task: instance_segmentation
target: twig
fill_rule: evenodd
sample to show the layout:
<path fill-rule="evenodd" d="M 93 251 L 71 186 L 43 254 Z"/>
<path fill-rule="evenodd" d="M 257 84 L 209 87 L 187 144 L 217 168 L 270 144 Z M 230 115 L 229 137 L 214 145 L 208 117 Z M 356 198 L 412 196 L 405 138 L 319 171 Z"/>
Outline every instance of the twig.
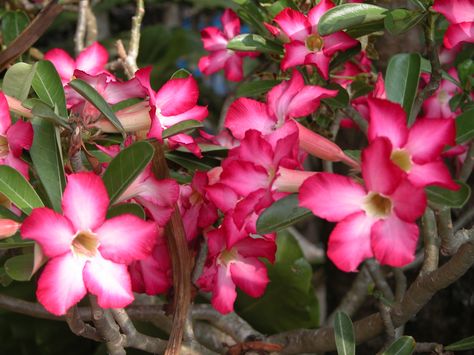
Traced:
<path fill-rule="evenodd" d="M 403 299 L 405 295 L 407 287 L 407 280 L 405 275 L 403 272 L 403 270 L 398 268 L 394 268 L 393 270 L 395 278 L 395 301 L 400 303 Z"/>
<path fill-rule="evenodd" d="M 368 271 L 374 282 L 376 286 L 382 293 L 384 298 L 389 301 L 394 301 L 394 295 L 392 290 L 388 284 L 380 268 L 380 266 L 374 259 L 370 259 L 365 262 L 367 266 Z"/>
<path fill-rule="evenodd" d="M 424 260 L 420 274 L 432 272 L 437 269 L 439 261 L 439 251 L 440 243 L 437 231 L 435 216 L 433 212 L 430 208 L 427 208 L 422 218 L 422 227 L 424 246 Z"/>
<path fill-rule="evenodd" d="M 468 207 L 468 209 L 461 215 L 460 215 L 458 219 L 454 222 L 453 231 L 456 232 L 467 225 L 474 217 L 474 208 L 472 207 Z"/>
<path fill-rule="evenodd" d="M 443 354 L 443 348 L 444 348 L 442 344 L 434 343 L 423 343 L 417 342 L 415 348 L 415 352 L 423 353 L 442 354 Z"/>
<path fill-rule="evenodd" d="M 108 354 L 113 355 L 126 355 L 124 348 L 125 339 L 120 333 L 119 327 L 115 321 L 110 311 L 102 309 L 98 304 L 95 296 L 89 295 L 92 313 L 92 319 L 95 325 L 97 330 L 106 343 Z"/>
<path fill-rule="evenodd" d="M 89 6 L 89 0 L 79 0 L 78 15 L 76 30 L 74 38 L 75 50 L 77 56 L 84 48 L 84 42 L 86 33 L 87 17 L 87 10 Z"/>
<path fill-rule="evenodd" d="M 391 313 L 394 326 L 398 327 L 406 322 L 419 312 L 435 293 L 442 289 L 447 287 L 466 273 L 474 263 L 474 241 L 469 241 L 463 245 L 453 257 L 441 267 L 431 273 L 418 277 L 410 287 L 402 301 L 394 306 Z M 322 328 L 315 330 L 299 330 L 291 331 L 270 336 L 267 341 L 284 345 L 283 354 L 300 354 L 305 352 L 332 351 L 336 348 L 333 328 Z M 384 326 L 380 313 L 376 313 L 354 323 L 356 342 L 361 343 L 369 340 L 379 335 L 384 330 Z M 474 230 L 469 230 L 469 236 L 474 235 Z"/>
<path fill-rule="evenodd" d="M 340 127 L 340 123 L 342 119 L 341 112 L 337 111 L 333 121 L 329 129 L 331 136 L 331 140 L 335 142 Z M 328 160 L 323 160 L 322 162 L 323 166 L 323 170 L 326 172 L 333 173 L 333 162 Z"/>
<path fill-rule="evenodd" d="M 441 239 L 441 246 L 440 250 L 443 255 L 450 255 L 454 254 L 459 246 L 456 242 L 453 232 L 453 226 L 451 216 L 451 209 L 443 207 L 435 210 L 438 232 Z"/>
<path fill-rule="evenodd" d="M 474 166 L 474 142 L 471 142 L 465 160 L 463 164 L 459 175 L 459 179 L 464 182 L 467 182 L 473 170 Z"/>
<path fill-rule="evenodd" d="M 430 80 L 426 86 L 422 89 L 416 98 L 410 113 L 409 114 L 409 124 L 412 124 L 418 115 L 422 107 L 424 101 L 435 93 L 439 87 L 442 77 L 440 60 L 439 62 L 438 49 L 435 40 L 436 22 L 437 14 L 433 13 L 429 13 L 428 18 L 428 23 L 425 29 L 425 38 L 427 45 L 427 50 L 431 65 L 431 73 Z"/>
<path fill-rule="evenodd" d="M 366 265 L 364 265 L 352 284 L 351 288 L 346 294 L 339 305 L 328 318 L 325 325 L 333 324 L 335 316 L 338 311 L 342 311 L 349 315 L 349 316 L 353 316 L 362 305 L 364 302 L 368 294 L 368 286 L 371 280 L 371 277 L 369 273 Z"/>
<path fill-rule="evenodd" d="M 388 344 L 392 343 L 395 338 L 395 328 L 393 322 L 391 318 L 390 309 L 390 307 L 386 305 L 379 301 L 378 306 L 379 310 L 384 326 L 387 337 L 386 344 Z"/>
<path fill-rule="evenodd" d="M 198 341 L 206 347 L 216 352 L 221 353 L 225 353 L 225 349 L 226 345 L 231 345 L 235 344 L 235 340 L 227 334 L 219 330 L 209 323 L 204 321 L 195 321 L 194 324 L 194 333 Z"/>
<path fill-rule="evenodd" d="M 203 239 L 200 244 L 199 249 L 198 255 L 195 262 L 192 274 L 192 281 L 195 285 L 197 281 L 201 275 L 207 258 L 208 249 L 206 240 Z"/>
<path fill-rule="evenodd" d="M 351 118 L 358 126 L 361 131 L 365 134 L 367 134 L 368 128 L 368 124 L 367 120 L 362 117 L 359 112 L 349 105 L 349 106 L 341 111 Z"/>
<path fill-rule="evenodd" d="M 95 42 L 97 39 L 98 33 L 97 20 L 92 10 L 91 6 L 88 6 L 86 12 L 86 27 L 87 29 L 86 34 L 87 32 L 86 39 L 86 45 L 88 46 Z"/>
<path fill-rule="evenodd" d="M 71 331 L 75 334 L 82 337 L 93 340 L 97 341 L 101 341 L 101 337 L 98 334 L 96 329 L 90 325 L 84 322 L 80 317 L 77 306 L 73 306 L 73 307 L 69 309 L 65 317 L 67 323 Z"/>
<path fill-rule="evenodd" d="M 52 0 L 35 18 L 28 26 L 5 50 L 0 53 L 0 72 L 4 70 L 10 63 L 27 50 L 38 40 L 49 27 L 57 16 L 62 12 L 62 6 L 58 4 L 58 0 Z"/>

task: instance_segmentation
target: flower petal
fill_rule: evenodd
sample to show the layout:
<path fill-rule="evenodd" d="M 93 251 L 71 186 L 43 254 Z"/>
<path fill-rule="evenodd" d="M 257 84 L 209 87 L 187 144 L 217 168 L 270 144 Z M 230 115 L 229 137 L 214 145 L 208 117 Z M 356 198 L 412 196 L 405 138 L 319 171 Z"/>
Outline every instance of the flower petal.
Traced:
<path fill-rule="evenodd" d="M 471 0 L 435 0 L 433 5 L 433 9 L 438 12 L 442 14 L 452 23 L 469 22 L 473 22 L 474 6 L 474 2 Z"/>
<path fill-rule="evenodd" d="M 74 60 L 67 52 L 59 48 L 55 48 L 50 50 L 44 55 L 43 59 L 46 60 L 51 61 L 59 74 L 63 85 L 67 83 L 72 79 L 74 71 L 76 68 L 76 64 Z"/>
<path fill-rule="evenodd" d="M 292 67 L 305 64 L 305 59 L 307 55 L 311 53 L 307 48 L 303 42 L 297 41 L 292 41 L 292 42 L 284 44 L 285 52 L 284 56 L 280 64 L 282 70 L 286 70 Z"/>
<path fill-rule="evenodd" d="M 277 14 L 274 20 L 281 28 L 285 33 L 289 37 L 293 40 L 296 40 L 304 42 L 306 38 L 311 32 L 311 26 L 306 17 L 301 13 L 297 11 L 290 8 L 286 8 L 278 14 Z"/>
<path fill-rule="evenodd" d="M 258 101 L 246 98 L 239 98 L 230 105 L 225 120 L 225 127 L 229 129 L 236 138 L 243 139 L 247 130 L 252 129 L 258 130 L 263 134 L 271 133 L 276 123 L 275 119 L 270 116 L 267 111 L 267 105 Z"/>
<path fill-rule="evenodd" d="M 364 199 L 367 194 L 363 187 L 351 179 L 340 175 L 322 172 L 308 178 L 301 186 L 299 196 L 300 206 L 308 208 L 317 216 L 332 221 L 340 221 L 354 213 L 362 211 L 362 206 Z"/>
<path fill-rule="evenodd" d="M 423 188 L 413 186 L 408 180 L 402 180 L 402 181 L 394 192 L 390 197 L 393 203 L 394 210 L 397 216 L 403 220 L 409 222 L 413 222 L 423 215 L 427 204 L 426 195 Z"/>
<path fill-rule="evenodd" d="M 7 134 L 7 138 L 10 150 L 16 157 L 20 157 L 23 149 L 30 150 L 33 140 L 33 130 L 32 126 L 30 122 L 26 122 L 20 119 L 8 129 Z"/>
<path fill-rule="evenodd" d="M 129 214 L 123 214 L 106 221 L 95 231 L 100 242 L 99 250 L 104 258 L 108 259 L 116 263 L 129 264 L 133 261 L 146 258 L 151 252 L 156 241 L 158 231 L 155 223 L 145 221 L 136 216 Z"/>
<path fill-rule="evenodd" d="M 370 239 L 371 228 L 376 221 L 366 216 L 363 212 L 350 215 L 342 221 L 338 223 L 332 232 L 329 238 L 327 255 L 340 270 L 347 272 L 352 272 L 357 270 L 357 268 L 362 261 L 373 256 Z"/>
<path fill-rule="evenodd" d="M 198 85 L 193 77 L 191 76 L 183 78 L 172 79 L 166 82 L 158 91 L 155 97 L 157 107 L 165 117 L 179 114 L 189 110 L 196 105 L 198 99 L 199 93 Z"/>
<path fill-rule="evenodd" d="M 362 174 L 368 191 L 372 191 L 383 194 L 387 196 L 391 194 L 398 185 L 403 173 L 390 159 L 392 148 L 389 140 L 384 137 L 378 137 L 372 141 L 370 145 L 362 151 Z"/>
<path fill-rule="evenodd" d="M 341 51 L 345 51 L 358 45 L 360 43 L 344 32 L 340 31 L 323 37 L 323 44 L 324 42 L 323 50 L 324 54 L 329 57 L 333 56 L 336 52 Z"/>
<path fill-rule="evenodd" d="M 408 178 L 411 183 L 416 186 L 421 187 L 432 185 L 443 187 L 452 190 L 458 190 L 459 186 L 454 182 L 448 169 L 442 160 L 438 158 L 438 160 L 424 164 L 413 164 L 412 168 L 409 173 Z"/>
<path fill-rule="evenodd" d="M 118 264 L 105 259 L 98 253 L 95 257 L 87 262 L 83 272 L 84 282 L 89 292 L 97 296 L 99 305 L 103 308 L 123 308 L 130 304 L 134 299 L 131 287 L 131 280 L 126 265 Z"/>
<path fill-rule="evenodd" d="M 386 100 L 371 98 L 368 101 L 370 119 L 369 120 L 368 137 L 370 141 L 378 137 L 387 137 L 390 141 L 394 149 L 404 146 L 408 137 L 408 129 L 406 125 L 406 113 L 400 105 Z"/>
<path fill-rule="evenodd" d="M 373 225 L 371 239 L 373 252 L 376 258 L 380 263 L 396 267 L 401 267 L 406 265 L 413 261 L 415 257 L 415 251 L 419 233 L 417 225 L 414 223 L 406 222 L 393 215 L 391 217 L 377 222 Z"/>
<path fill-rule="evenodd" d="M 314 52 L 310 53 L 305 57 L 304 64 L 313 65 L 314 65 L 322 77 L 326 80 L 328 80 L 329 76 L 329 64 L 331 59 L 332 58 L 326 55 L 325 55 L 323 51 L 316 51 L 318 52 Z"/>
<path fill-rule="evenodd" d="M 311 9 L 308 14 L 308 19 L 313 29 L 313 33 L 317 33 L 317 27 L 320 19 L 323 14 L 335 6 L 333 2 L 330 0 L 321 0 L 318 4 Z"/>
<path fill-rule="evenodd" d="M 223 50 L 219 50 L 213 52 L 208 56 L 201 57 L 198 63 L 199 70 L 205 75 L 209 75 L 213 74 L 222 69 L 224 69 L 226 62 L 232 55 L 225 49 Z"/>
<path fill-rule="evenodd" d="M 6 133 L 8 129 L 11 125 L 11 117 L 10 115 L 8 103 L 2 91 L 0 91 L 0 135 L 6 135 Z"/>
<path fill-rule="evenodd" d="M 264 264 L 256 258 L 251 257 L 247 258 L 240 258 L 230 264 L 230 271 L 232 279 L 236 286 L 252 297 L 261 297 L 265 291 L 267 285 L 269 281 L 266 268 Z"/>
<path fill-rule="evenodd" d="M 235 289 L 235 285 L 232 280 L 230 270 L 228 267 L 222 266 L 218 266 L 217 274 L 213 291 L 211 302 L 215 309 L 224 315 L 233 311 L 233 307 L 237 294 Z"/>
<path fill-rule="evenodd" d="M 95 75 L 104 72 L 105 65 L 107 64 L 109 55 L 106 49 L 100 43 L 95 42 L 83 50 L 78 56 L 76 60 L 76 68 L 85 72 L 91 75 Z"/>
<path fill-rule="evenodd" d="M 104 91 L 103 96 L 109 104 L 115 104 L 128 99 L 135 98 L 143 98 L 147 95 L 147 91 L 142 85 L 138 79 L 134 78 L 125 82 L 112 82 L 108 83 Z"/>
<path fill-rule="evenodd" d="M 69 175 L 67 185 L 64 192 L 62 202 L 62 207 L 64 214 L 71 222 L 76 230 L 91 231 L 98 227 L 104 222 L 109 202 L 109 198 L 105 186 L 100 177 L 90 172 L 83 172 Z"/>
<path fill-rule="evenodd" d="M 85 259 L 73 257 L 72 253 L 69 253 L 50 259 L 46 265 L 38 281 L 38 287 L 36 293 L 38 301 L 50 312 L 58 316 L 65 314 L 69 308 L 78 303 L 87 293 L 82 274 L 84 269 Z"/>
<path fill-rule="evenodd" d="M 244 75 L 243 72 L 243 58 L 238 56 L 238 55 L 233 54 L 235 55 L 230 56 L 225 63 L 224 70 L 225 75 L 227 79 L 231 81 L 238 82 L 242 80 Z"/>
<path fill-rule="evenodd" d="M 204 49 L 212 52 L 220 50 L 226 50 L 228 40 L 219 28 L 215 27 L 206 27 L 201 32 L 201 39 L 203 43 Z"/>
<path fill-rule="evenodd" d="M 446 48 L 453 48 L 463 42 L 474 43 L 474 22 L 462 22 L 464 23 L 454 24 L 449 26 L 445 34 L 443 42 Z"/>
<path fill-rule="evenodd" d="M 31 239 L 39 243 L 45 255 L 49 257 L 55 257 L 70 251 L 71 245 L 75 235 L 75 231 L 68 219 L 48 208 L 34 208 L 30 216 L 26 218 L 21 227 L 21 232 L 22 238 Z"/>
<path fill-rule="evenodd" d="M 439 157 L 446 145 L 454 146 L 456 133 L 455 121 L 451 119 L 430 119 L 418 119 L 410 129 L 407 142 L 404 148 L 409 152 L 412 158 L 416 163 L 421 164 L 429 162 Z"/>
<path fill-rule="evenodd" d="M 240 33 L 240 20 L 236 13 L 231 9 L 227 8 L 224 12 L 221 18 L 221 20 L 223 27 L 225 35 L 230 39 L 234 37 Z"/>

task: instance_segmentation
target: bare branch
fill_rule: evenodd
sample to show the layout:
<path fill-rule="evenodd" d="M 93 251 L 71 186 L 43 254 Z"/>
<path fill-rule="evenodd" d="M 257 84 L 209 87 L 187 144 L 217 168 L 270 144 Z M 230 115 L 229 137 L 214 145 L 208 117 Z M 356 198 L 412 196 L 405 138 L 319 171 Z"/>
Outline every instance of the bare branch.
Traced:
<path fill-rule="evenodd" d="M 365 262 L 367 266 L 368 271 L 374 282 L 376 286 L 382 293 L 385 299 L 389 301 L 393 301 L 395 297 L 392 290 L 388 284 L 383 274 L 377 261 L 373 260 L 374 259 L 370 259 Z"/>
<path fill-rule="evenodd" d="M 89 6 L 89 0 L 79 0 L 78 15 L 76 30 L 74 38 L 75 50 L 77 56 L 84 48 L 84 42 L 86 33 L 87 17 L 87 10 Z"/>
<path fill-rule="evenodd" d="M 427 208 L 422 218 L 422 231 L 424 243 L 424 260 L 423 265 L 421 271 L 422 274 L 432 272 L 438 268 L 439 258 L 439 249 L 440 243 L 437 231 L 435 216 L 433 212 L 430 208 Z"/>
<path fill-rule="evenodd" d="M 74 334 L 82 337 L 100 342 L 102 340 L 98 333 L 96 329 L 90 325 L 84 322 L 80 317 L 77 306 L 74 306 L 67 311 L 65 318 L 67 323 L 70 329 Z"/>

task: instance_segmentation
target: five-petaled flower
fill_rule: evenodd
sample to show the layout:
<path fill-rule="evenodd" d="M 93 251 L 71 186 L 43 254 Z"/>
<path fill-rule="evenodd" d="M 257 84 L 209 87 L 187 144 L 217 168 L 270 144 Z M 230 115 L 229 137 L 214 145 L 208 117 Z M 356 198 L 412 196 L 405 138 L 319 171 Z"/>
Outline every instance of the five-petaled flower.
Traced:
<path fill-rule="evenodd" d="M 39 279 L 36 295 L 39 302 L 50 312 L 56 315 L 64 315 L 69 308 L 77 303 L 89 292 L 97 296 L 99 305 L 104 308 L 118 308 L 128 306 L 134 299 L 131 286 L 131 281 L 127 266 L 134 261 L 146 258 L 151 252 L 154 246 L 158 231 L 155 223 L 145 221 L 131 214 L 125 214 L 106 220 L 106 216 L 109 200 L 105 186 L 99 176 L 89 172 L 70 174 L 62 201 L 63 216 L 48 208 L 36 208 L 25 220 L 21 228 L 21 234 L 23 238 L 35 240 L 49 259 Z"/>

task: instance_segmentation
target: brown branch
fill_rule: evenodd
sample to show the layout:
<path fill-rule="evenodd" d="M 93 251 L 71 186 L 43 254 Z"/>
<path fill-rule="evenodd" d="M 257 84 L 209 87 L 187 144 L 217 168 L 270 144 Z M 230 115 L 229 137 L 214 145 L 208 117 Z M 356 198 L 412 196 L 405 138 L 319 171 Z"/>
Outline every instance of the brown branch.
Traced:
<path fill-rule="evenodd" d="M 89 6 L 89 0 L 79 0 L 78 15 L 76 30 L 74 38 L 75 50 L 77 56 L 84 48 L 84 42 L 86 33 L 87 25 L 87 10 Z"/>
<path fill-rule="evenodd" d="M 54 20 L 62 11 L 62 6 L 58 4 L 58 0 L 52 0 L 34 19 L 26 28 L 4 51 L 0 53 L 0 72 L 7 68 L 8 65 L 23 53 L 27 51 L 43 34 L 47 30 Z"/>
<path fill-rule="evenodd" d="M 392 290 L 388 284 L 378 262 L 372 259 L 368 259 L 365 263 L 367 266 L 370 275 L 376 286 L 378 290 L 382 292 L 384 298 L 389 301 L 393 301 L 395 297 Z"/>
<path fill-rule="evenodd" d="M 165 229 L 172 263 L 174 294 L 173 302 L 174 308 L 173 321 L 173 325 L 165 354 L 167 355 L 178 354 L 181 346 L 186 320 L 191 299 L 191 274 L 190 255 L 182 219 L 177 205 L 175 205 L 173 213 Z M 153 159 L 153 166 L 154 174 L 160 179 L 169 177 L 169 172 L 163 149 L 162 144 L 154 141 L 155 155 Z"/>
<path fill-rule="evenodd" d="M 427 208 L 422 218 L 422 230 L 424 246 L 424 260 L 421 271 L 422 274 L 431 272 L 437 269 L 439 262 L 439 253 L 440 241 L 438 236 L 436 223 L 435 216 L 433 212 L 430 208 Z"/>
<path fill-rule="evenodd" d="M 77 306 L 73 306 L 73 307 L 69 309 L 65 316 L 66 321 L 70 329 L 74 334 L 82 337 L 100 342 L 102 338 L 98 334 L 96 329 L 90 325 L 86 323 L 81 319 Z"/>
<path fill-rule="evenodd" d="M 467 181 L 471 175 L 474 168 L 474 142 L 471 142 L 467 153 L 466 158 L 463 164 L 459 175 L 459 179 L 462 181 L 467 182 Z"/>
<path fill-rule="evenodd" d="M 394 306 L 391 312 L 393 322 L 395 327 L 401 326 L 420 311 L 436 292 L 448 286 L 465 274 L 474 263 L 474 242 L 470 241 L 460 247 L 458 251 L 448 262 L 438 269 L 430 273 L 418 277 L 408 290 L 403 300 Z M 267 341 L 284 345 L 283 354 L 297 354 L 306 352 L 333 351 L 336 349 L 335 343 L 334 330 L 331 328 L 323 328 L 315 330 L 296 330 L 270 336 Z M 354 323 L 355 334 L 357 343 L 361 343 L 369 340 L 381 334 L 384 330 L 384 325 L 380 313 L 376 313 Z M 474 230 L 470 230 L 470 235 L 474 234 Z"/>

